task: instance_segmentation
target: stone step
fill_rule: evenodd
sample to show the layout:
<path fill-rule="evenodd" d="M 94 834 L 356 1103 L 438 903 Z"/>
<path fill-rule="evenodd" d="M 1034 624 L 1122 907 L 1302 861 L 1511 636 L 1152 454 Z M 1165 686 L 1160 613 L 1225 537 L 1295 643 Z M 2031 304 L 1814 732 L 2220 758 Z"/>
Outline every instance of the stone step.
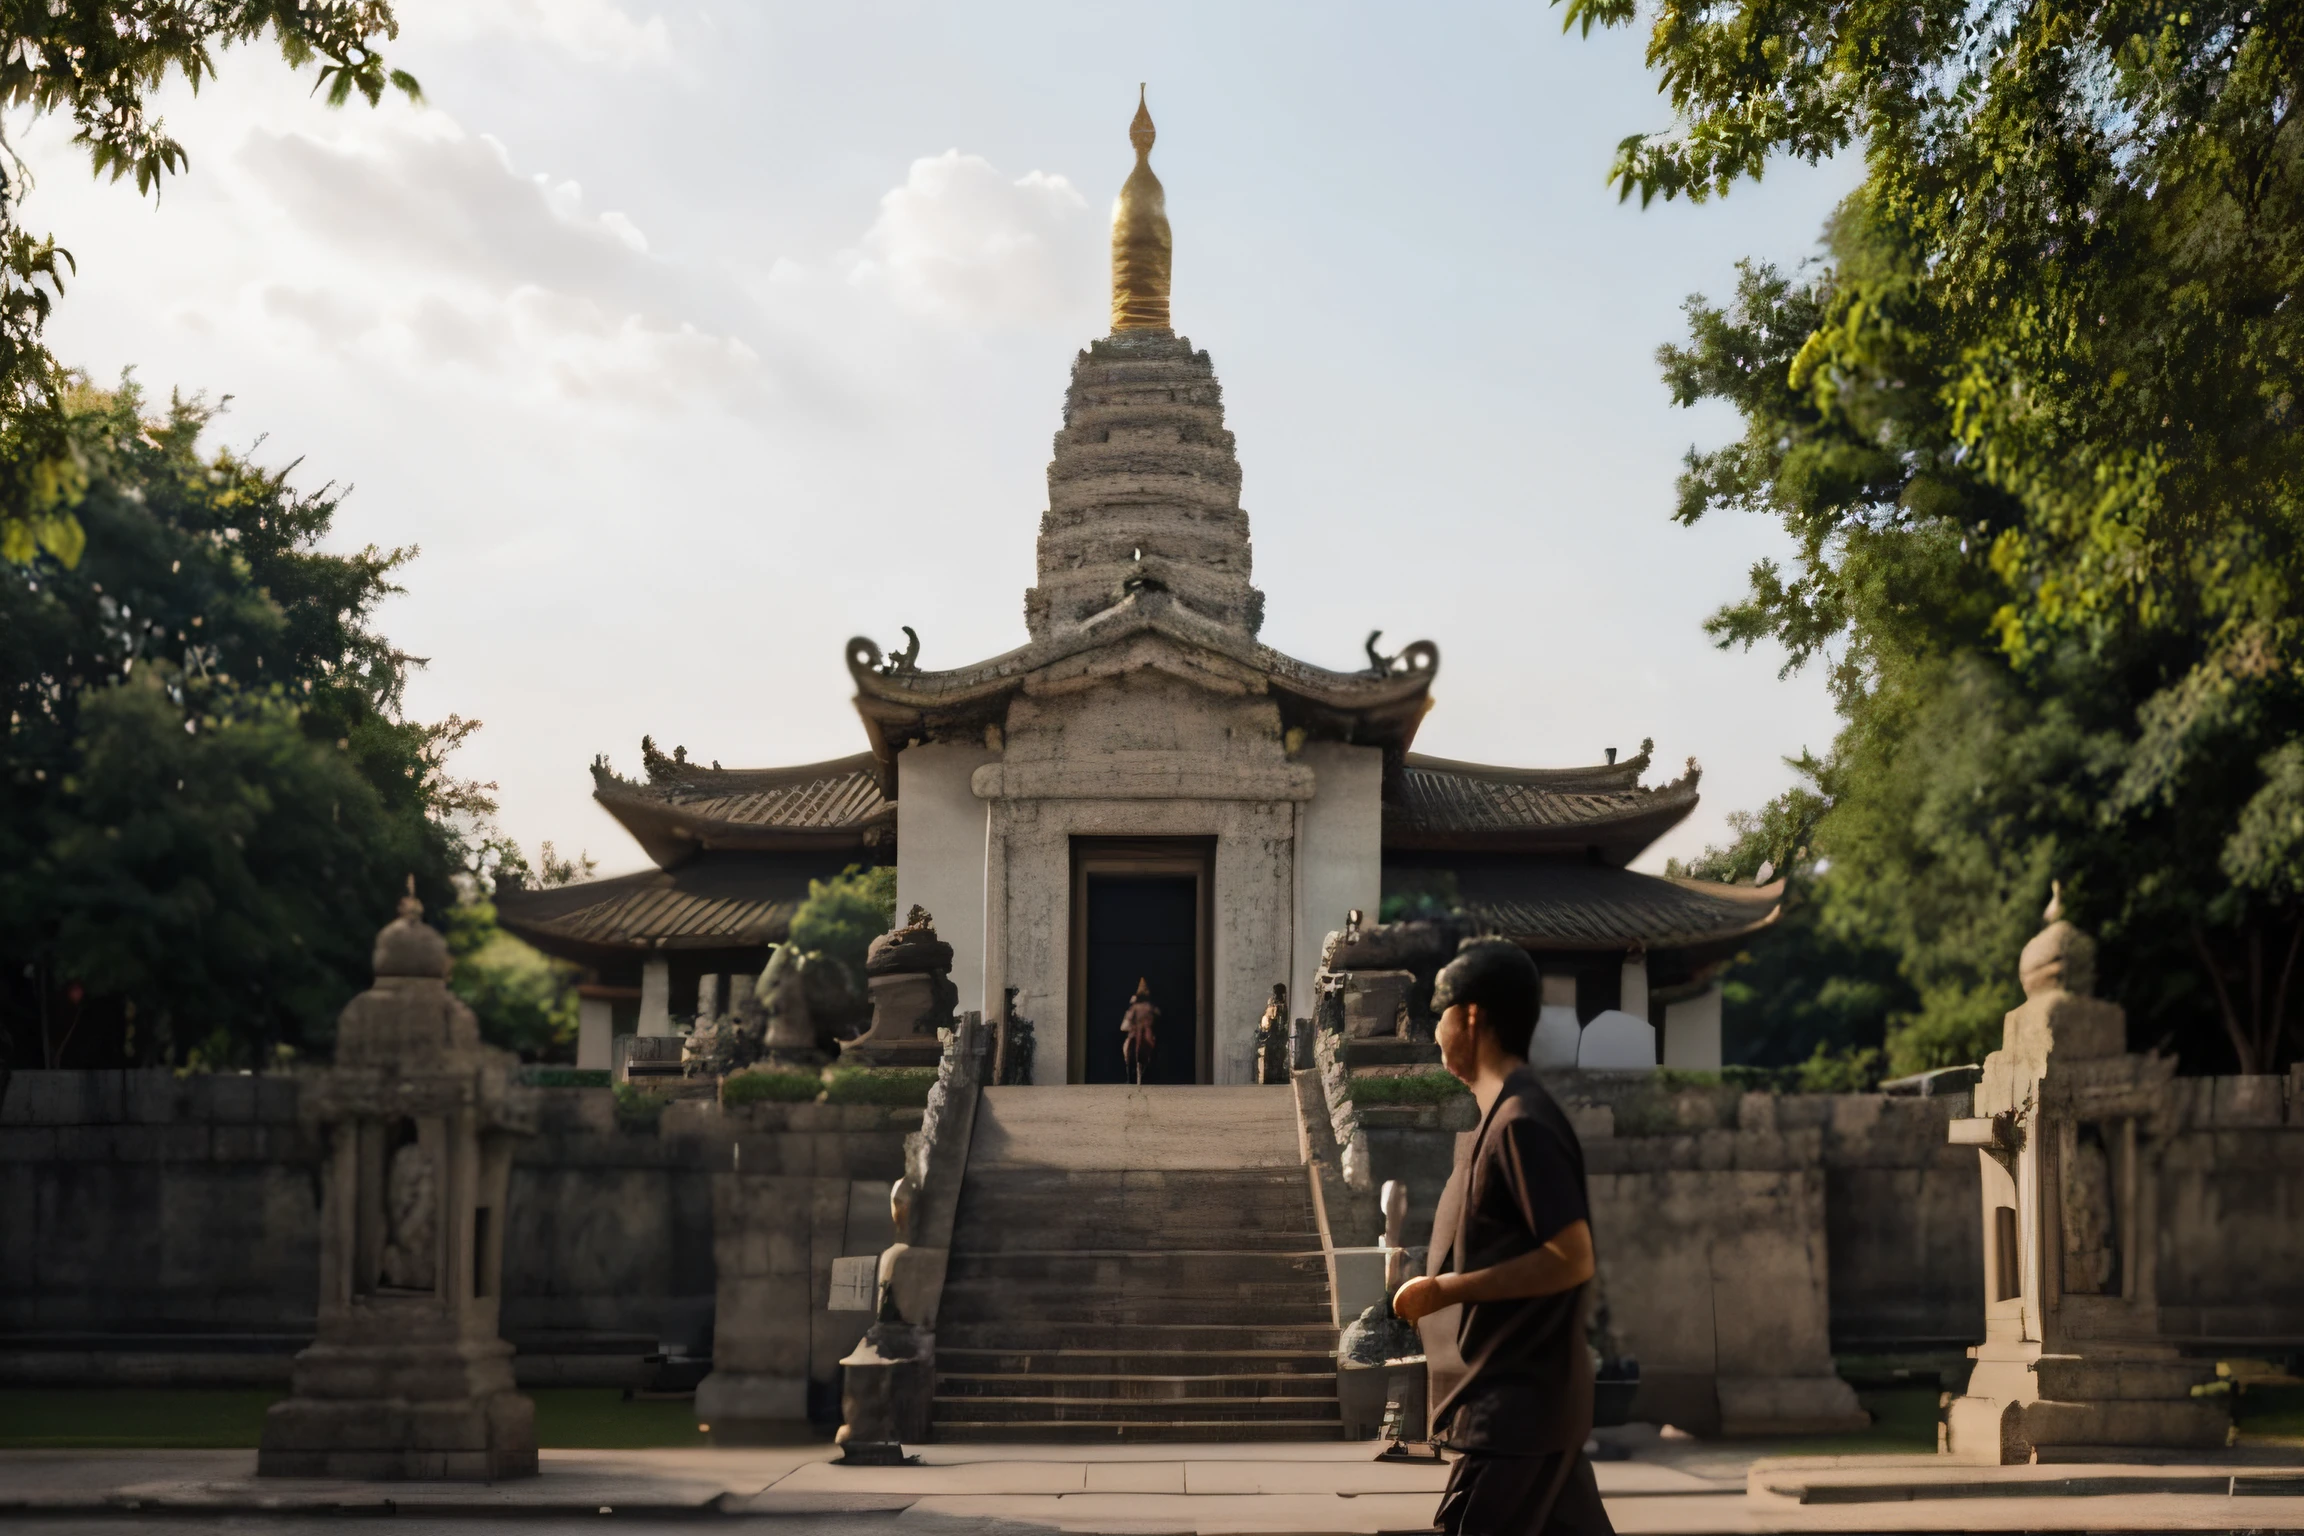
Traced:
<path fill-rule="evenodd" d="M 1225 1323 L 1211 1323 L 1202 1318 L 1179 1323 L 1098 1324 L 1072 1322 L 1008 1310 L 983 1318 L 962 1318 L 952 1313 L 947 1302 L 937 1327 L 938 1356 L 961 1350 L 1030 1351 L 1109 1351 L 1117 1353 L 1166 1353 L 1174 1351 L 1203 1351 L 1230 1354 L 1278 1350 L 1299 1354 L 1333 1354 L 1338 1336 L 1324 1309 L 1318 1320 L 1301 1319 L 1275 1324 L 1228 1319 Z"/>
<path fill-rule="evenodd" d="M 989 1170 L 1041 1169 L 1118 1172 L 1186 1171 L 1222 1176 L 1252 1169 L 1283 1170 L 1302 1176 L 1292 1088 L 1284 1086 L 1187 1086 L 1136 1088 L 1123 1085 L 988 1087 L 981 1097 L 970 1143 L 968 1183 Z"/>
<path fill-rule="evenodd" d="M 1018 1286 L 1055 1287 L 1120 1295 L 1220 1296 L 1257 1294 L 1274 1287 L 1314 1287 L 1324 1299 L 1327 1285 L 1326 1261 L 1320 1252 L 1083 1248 L 1056 1250 L 963 1250 L 951 1254 L 946 1281 L 997 1280 Z"/>
<path fill-rule="evenodd" d="M 1025 1420 L 978 1422 L 935 1420 L 934 1436 L 939 1443 L 1219 1443 L 1341 1441 L 1342 1421 L 1321 1419 L 1246 1421 L 1167 1420 L 1158 1422 Z"/>
<path fill-rule="evenodd" d="M 1178 1297 L 1158 1294 L 1129 1297 L 1055 1291 L 1020 1294 L 1015 1286 L 997 1282 L 947 1282 L 942 1302 L 939 1333 L 945 1320 L 957 1325 L 1023 1316 L 1058 1324 L 1147 1325 L 1179 1325 L 1217 1313 L 1233 1322 L 1254 1326 L 1307 1326 L 1326 1319 L 1329 1308 L 1324 1290 Z"/>
<path fill-rule="evenodd" d="M 1301 1397 L 1264 1398 L 1208 1396 L 1139 1401 L 1104 1397 L 1089 1398 L 1059 1395 L 1024 1397 L 954 1396 L 940 1393 L 933 1399 L 932 1420 L 940 1427 L 946 1423 L 1057 1422 L 1076 1421 L 1143 1424 L 1182 1420 L 1231 1423 L 1336 1421 L 1340 1416 L 1339 1404 L 1332 1394 L 1326 1401 Z"/>
<path fill-rule="evenodd" d="M 1084 1373 L 1157 1375 L 1236 1374 L 1331 1376 L 1336 1368 L 1333 1350 L 1221 1350 L 989 1349 L 940 1346 L 937 1352 L 938 1366 L 956 1373 L 996 1375 L 1034 1375 Z"/>
<path fill-rule="evenodd" d="M 935 1389 L 939 1397 L 1108 1399 L 1136 1402 L 1164 1402 L 1197 1399 L 1284 1399 L 1334 1402 L 1337 1394 L 1333 1368 L 1327 1374 L 1239 1372 L 1193 1374 L 1117 1373 L 982 1373 L 938 1370 Z"/>
<path fill-rule="evenodd" d="M 1094 1251 L 1218 1251 L 1244 1253 L 1294 1253 L 1318 1250 L 1320 1241 L 1316 1230 L 1293 1230 L 1282 1226 L 1233 1228 L 1192 1226 L 1153 1228 L 1096 1224 L 1065 1227 L 987 1223 L 956 1228 L 952 1252 L 981 1254 Z"/>

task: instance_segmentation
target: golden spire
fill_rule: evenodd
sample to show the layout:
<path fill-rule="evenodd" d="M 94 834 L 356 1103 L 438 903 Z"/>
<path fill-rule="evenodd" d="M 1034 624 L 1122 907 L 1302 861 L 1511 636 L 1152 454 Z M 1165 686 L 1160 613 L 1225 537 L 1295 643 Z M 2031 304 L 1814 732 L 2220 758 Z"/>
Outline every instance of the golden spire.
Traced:
<path fill-rule="evenodd" d="M 1140 85 L 1140 102 L 1129 132 L 1138 159 L 1115 204 L 1112 241 L 1113 290 L 1112 325 L 1114 332 L 1171 328 L 1170 293 L 1172 267 L 1172 237 L 1165 211 L 1164 189 L 1149 165 L 1149 154 L 1155 140 L 1155 129 Z"/>

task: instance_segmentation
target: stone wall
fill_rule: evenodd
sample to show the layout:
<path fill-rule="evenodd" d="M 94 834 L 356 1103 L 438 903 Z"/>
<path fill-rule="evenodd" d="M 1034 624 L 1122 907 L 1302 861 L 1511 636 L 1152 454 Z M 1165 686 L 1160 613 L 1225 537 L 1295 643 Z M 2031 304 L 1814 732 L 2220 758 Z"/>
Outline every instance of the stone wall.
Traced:
<path fill-rule="evenodd" d="M 1746 1346 L 1696 1315 L 1750 1312 L 1763 1353 L 1788 1306 L 1787 1296 L 1811 1293 L 1835 1354 L 1955 1348 L 1982 1336 L 1981 1234 L 1975 1151 L 1946 1144 L 1945 1123 L 1966 1112 L 1966 1097 L 1764 1096 L 1640 1077 L 1558 1074 L 1548 1080 L 1578 1121 L 1594 1185 L 1596 1228 L 1618 1334 L 1656 1378 L 1734 1364 Z M 311 1331 L 317 1286 L 316 1152 L 297 1122 L 293 1077 L 175 1077 L 165 1072 L 18 1072 L 0 1102 L 0 1381 L 285 1381 L 289 1354 Z M 831 1258 L 885 1247 L 885 1200 L 917 1109 L 676 1103 L 653 1129 L 620 1128 L 606 1090 L 552 1089 L 515 1165 L 505 1257 L 505 1321 L 529 1383 L 625 1380 L 660 1343 L 701 1352 L 721 1298 L 744 1294 L 744 1318 L 719 1318 L 718 1338 L 794 1371 L 805 1356 L 811 1408 L 824 1411 L 839 1360 L 870 1319 L 824 1310 Z M 2163 1331 L 2200 1347 L 2281 1349 L 2304 1332 L 2304 1073 L 2285 1078 L 2178 1079 L 2176 1118 L 2157 1184 Z M 1411 1241 L 1423 1242 L 1463 1117 L 1438 1110 L 1375 1115 L 1365 1127 L 1371 1184 L 1403 1177 L 1411 1193 Z M 744 1203 L 745 1250 L 715 1252 L 715 1201 Z M 1780 1248 L 1763 1262 L 1740 1247 L 1750 1232 L 1770 1233 Z"/>
<path fill-rule="evenodd" d="M 290 1357 L 312 1334 L 318 1288 L 318 1150 L 298 1122 L 294 1077 L 192 1076 L 153 1072 L 15 1072 L 0 1110 L 0 1382 L 285 1383 Z M 742 1168 L 774 1231 L 789 1215 L 804 1234 L 820 1227 L 821 1179 L 835 1183 L 844 1228 L 853 1180 L 874 1188 L 856 1239 L 874 1252 L 884 1241 L 886 1186 L 901 1170 L 903 1138 L 920 1111 L 862 1106 L 757 1105 L 724 1114 L 711 1101 L 675 1102 L 654 1127 L 620 1127 L 609 1090 L 537 1089 L 540 1133 L 516 1144 L 504 1255 L 503 1322 L 525 1384 L 634 1384 L 648 1354 L 712 1351 L 719 1268 L 714 1249 L 714 1177 Z M 762 1306 L 798 1318 L 815 1378 L 835 1382 L 840 1325 L 823 1312 L 829 1255 L 762 1291 Z"/>

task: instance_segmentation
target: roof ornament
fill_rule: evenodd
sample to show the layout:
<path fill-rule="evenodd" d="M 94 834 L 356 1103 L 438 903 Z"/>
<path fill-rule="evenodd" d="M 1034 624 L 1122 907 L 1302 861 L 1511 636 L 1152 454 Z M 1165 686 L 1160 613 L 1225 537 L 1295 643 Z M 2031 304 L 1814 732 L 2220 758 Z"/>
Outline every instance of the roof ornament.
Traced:
<path fill-rule="evenodd" d="M 1431 641 L 1414 641 L 1396 655 L 1386 656 L 1378 649 L 1378 642 L 1383 632 L 1379 629 L 1370 632 L 1363 646 L 1371 664 L 1364 674 L 1380 678 L 1428 673 L 1437 669 L 1438 647 Z"/>
<path fill-rule="evenodd" d="M 1140 102 L 1128 134 L 1136 152 L 1136 165 L 1125 182 L 1114 207 L 1112 241 L 1112 331 L 1170 330 L 1170 295 L 1172 271 L 1172 236 L 1165 210 L 1164 188 L 1150 167 L 1148 157 L 1157 136 L 1140 83 Z"/>
<path fill-rule="evenodd" d="M 920 639 L 910 625 L 899 626 L 908 639 L 909 645 L 905 650 L 890 654 L 878 668 L 883 676 L 893 676 L 914 672 L 921 647 Z"/>

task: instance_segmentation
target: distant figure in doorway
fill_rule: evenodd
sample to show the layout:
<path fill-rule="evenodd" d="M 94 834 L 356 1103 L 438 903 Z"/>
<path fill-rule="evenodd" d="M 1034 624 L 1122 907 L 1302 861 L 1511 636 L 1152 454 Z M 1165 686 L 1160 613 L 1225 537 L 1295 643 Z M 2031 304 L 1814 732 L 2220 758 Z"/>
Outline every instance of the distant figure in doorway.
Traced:
<path fill-rule="evenodd" d="M 1131 1081 L 1138 1086 L 1144 1084 L 1151 1056 L 1156 1048 L 1155 1027 L 1160 1011 L 1150 1000 L 1148 981 L 1141 977 L 1121 1024 L 1123 1058 Z"/>

